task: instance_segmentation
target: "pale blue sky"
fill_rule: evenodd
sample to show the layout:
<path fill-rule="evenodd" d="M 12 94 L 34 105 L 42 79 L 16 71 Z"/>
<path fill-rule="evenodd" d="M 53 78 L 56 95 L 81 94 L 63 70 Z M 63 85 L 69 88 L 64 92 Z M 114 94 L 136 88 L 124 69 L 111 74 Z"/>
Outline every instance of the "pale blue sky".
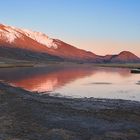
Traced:
<path fill-rule="evenodd" d="M 116 53 L 122 50 L 129 50 L 134 52 L 140 56 L 140 0 L 4 0 L 0 2 L 1 15 L 0 13 L 0 21 L 1 23 L 19 27 L 26 28 L 39 31 L 44 32 L 48 35 L 54 38 L 58 38 L 69 43 L 81 48 L 87 49 L 99 54 L 112 53 L 112 52 Z M 115 43 L 115 45 L 112 44 Z"/>

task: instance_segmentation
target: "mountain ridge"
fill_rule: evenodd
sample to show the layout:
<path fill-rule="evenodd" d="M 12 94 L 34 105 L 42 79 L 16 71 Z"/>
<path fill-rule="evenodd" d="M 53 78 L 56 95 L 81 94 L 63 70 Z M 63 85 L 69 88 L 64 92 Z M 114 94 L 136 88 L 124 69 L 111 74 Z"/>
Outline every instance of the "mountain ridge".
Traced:
<path fill-rule="evenodd" d="M 71 61 L 99 63 L 126 63 L 130 62 L 131 63 L 135 63 L 140 62 L 140 58 L 138 57 L 134 54 L 128 51 L 124 51 L 116 55 L 112 55 L 100 56 L 93 53 L 89 51 L 83 50 L 75 47 L 60 40 L 51 38 L 45 34 L 40 32 L 32 31 L 26 29 L 22 29 L 10 26 L 7 26 L 3 24 L 0 24 L 0 56 L 6 57 L 19 58 L 17 59 L 37 60 L 37 59 L 41 60 L 45 60 L 49 59 L 52 60 Z"/>

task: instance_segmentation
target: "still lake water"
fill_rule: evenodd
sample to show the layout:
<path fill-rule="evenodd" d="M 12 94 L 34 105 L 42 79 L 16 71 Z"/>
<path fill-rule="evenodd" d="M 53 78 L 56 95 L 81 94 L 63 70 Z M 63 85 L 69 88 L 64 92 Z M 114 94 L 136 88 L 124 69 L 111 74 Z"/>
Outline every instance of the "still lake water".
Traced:
<path fill-rule="evenodd" d="M 46 94 L 59 95 L 71 97 L 90 97 L 100 98 L 123 99 L 140 101 L 140 74 L 132 74 L 130 73 L 130 69 L 112 68 L 103 68 L 87 66 L 72 66 L 74 67 L 66 66 L 49 66 L 47 67 L 24 68 L 22 68 L 0 69 L 0 80 L 3 80 L 9 83 L 14 86 L 23 88 L 30 91 L 37 91 Z"/>

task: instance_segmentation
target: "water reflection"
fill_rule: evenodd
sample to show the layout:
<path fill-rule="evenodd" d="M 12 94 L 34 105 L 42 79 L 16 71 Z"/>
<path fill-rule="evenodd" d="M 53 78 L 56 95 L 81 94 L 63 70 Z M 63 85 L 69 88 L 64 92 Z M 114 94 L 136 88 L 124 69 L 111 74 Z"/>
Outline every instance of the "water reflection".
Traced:
<path fill-rule="evenodd" d="M 90 97 L 109 98 L 113 98 L 130 99 L 135 96 L 137 98 L 134 100 L 140 100 L 140 96 L 139 96 L 138 92 L 140 89 L 139 82 L 138 82 L 140 79 L 140 75 L 133 75 L 131 74 L 129 69 L 113 68 L 102 68 L 90 66 L 50 66 L 46 67 L 24 68 L 1 69 L 0 70 L 0 80 L 3 80 L 17 87 L 20 87 L 30 91 L 47 92 L 54 91 L 55 93 L 59 93 L 66 96 L 73 96 Z"/>
<path fill-rule="evenodd" d="M 121 70 L 123 69 L 111 69 L 105 68 L 107 69 L 99 68 L 79 66 L 77 67 L 55 66 L 51 66 L 49 67 L 45 67 L 27 68 L 22 68 L 4 69 L 0 69 L 0 79 L 8 82 L 15 86 L 24 88 L 25 89 L 31 91 L 36 91 L 41 92 L 52 91 L 56 89 L 56 88 L 60 88 L 60 87 L 77 79 L 93 75 L 99 76 L 95 78 L 99 80 L 102 76 L 95 73 L 102 73 L 100 72 L 111 73 L 116 73 L 120 75 L 121 76 L 130 76 L 130 74 L 127 69 Z"/>
<path fill-rule="evenodd" d="M 103 82 L 92 82 L 94 83 L 89 83 L 89 85 L 93 84 L 94 85 L 109 85 L 113 83 Z"/>
<path fill-rule="evenodd" d="M 55 90 L 55 89 L 65 85 L 66 84 L 75 80 L 83 77 L 92 75 L 94 73 L 93 69 L 94 68 L 90 69 L 86 67 L 57 67 L 59 66 L 55 67 L 54 66 L 52 67 L 47 67 L 29 68 L 3 69 L 0 70 L 0 79 L 10 83 L 15 86 L 17 87 L 21 87 L 27 90 L 31 91 L 35 91 L 42 92 L 51 91 Z"/>

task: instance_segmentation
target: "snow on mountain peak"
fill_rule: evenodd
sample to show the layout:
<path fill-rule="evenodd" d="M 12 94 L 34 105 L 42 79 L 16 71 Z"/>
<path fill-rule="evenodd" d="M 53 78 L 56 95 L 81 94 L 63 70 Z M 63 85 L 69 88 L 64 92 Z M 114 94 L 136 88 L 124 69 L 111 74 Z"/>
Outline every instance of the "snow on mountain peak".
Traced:
<path fill-rule="evenodd" d="M 0 37 L 5 39 L 6 41 L 12 43 L 16 38 L 20 38 L 21 36 L 21 35 L 10 27 L 4 26 L 3 26 L 2 30 L 0 27 Z"/>
<path fill-rule="evenodd" d="M 44 45 L 48 47 L 48 48 L 52 48 L 57 49 L 58 46 L 52 41 L 54 40 L 48 37 L 48 36 L 43 33 L 34 31 L 31 31 L 26 29 L 22 29 L 14 28 L 14 27 L 12 28 L 19 32 L 36 41 L 39 43 Z"/>
<path fill-rule="evenodd" d="M 6 41 L 11 43 L 15 41 L 17 38 L 21 38 L 24 35 L 36 41 L 41 44 L 47 46 L 45 47 L 57 49 L 58 48 L 57 44 L 54 43 L 53 39 L 49 38 L 48 36 L 43 33 L 34 31 L 32 31 L 25 29 L 21 29 L 9 26 L 6 26 L 1 24 L 0 27 L 0 38 L 4 38 Z"/>

